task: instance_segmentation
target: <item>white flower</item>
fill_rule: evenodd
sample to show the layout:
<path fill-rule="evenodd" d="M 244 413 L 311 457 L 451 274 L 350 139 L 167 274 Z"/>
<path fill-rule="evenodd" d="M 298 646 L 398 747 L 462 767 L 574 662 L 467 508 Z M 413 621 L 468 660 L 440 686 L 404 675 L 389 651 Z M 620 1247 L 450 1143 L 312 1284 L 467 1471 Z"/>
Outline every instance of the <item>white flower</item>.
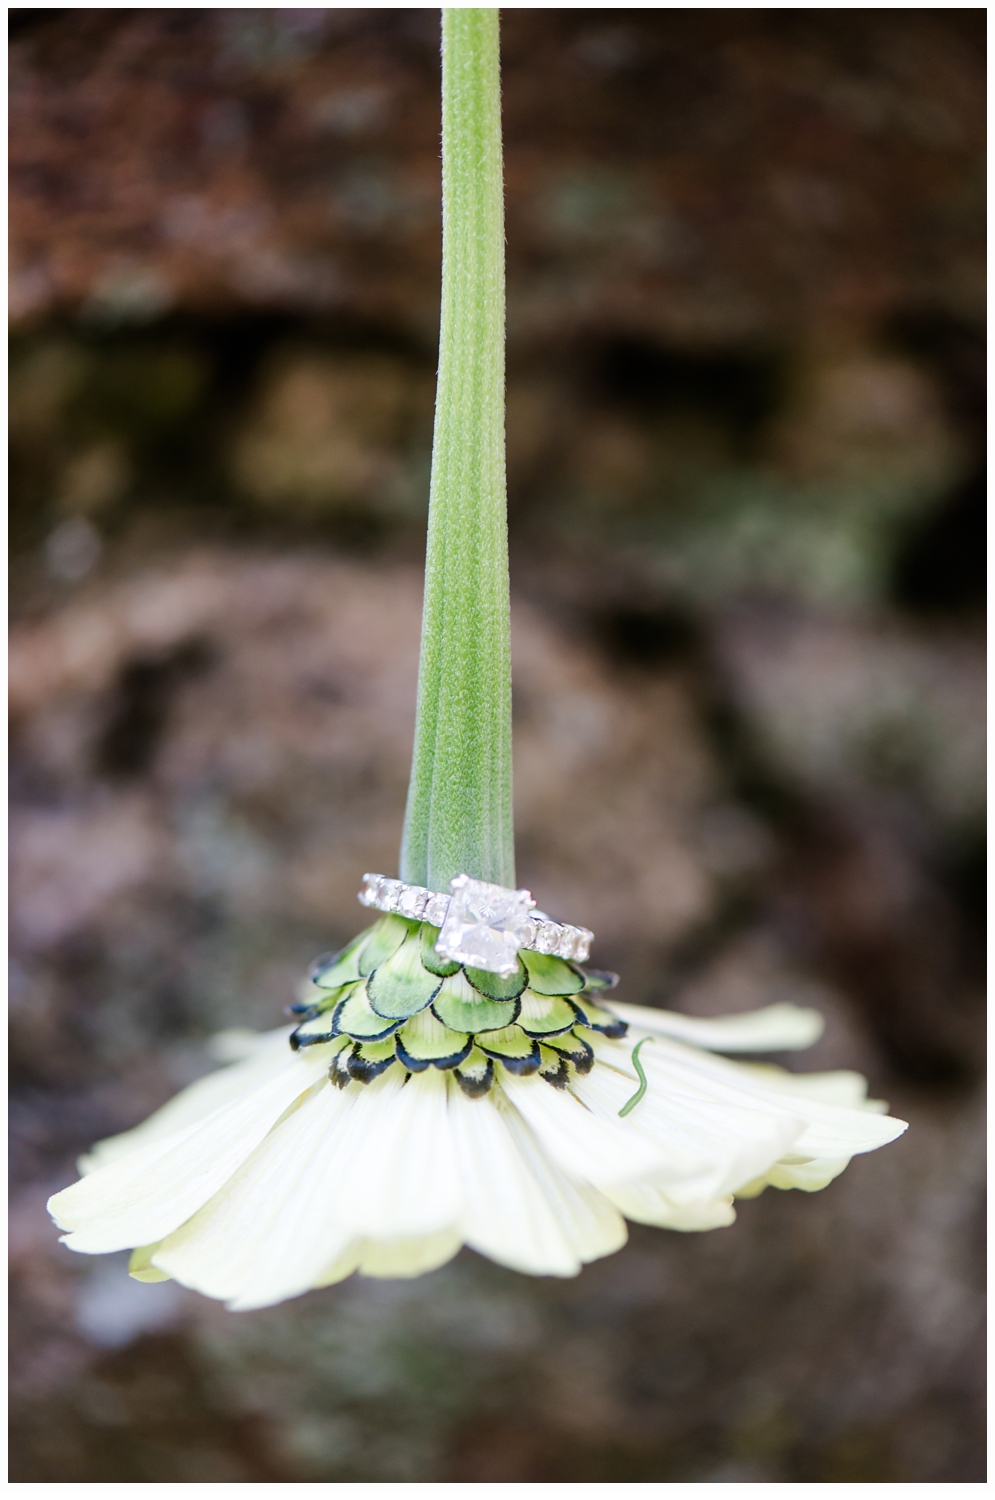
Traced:
<path fill-rule="evenodd" d="M 566 1084 L 536 1072 L 526 1077 L 497 1062 L 490 1091 L 472 1098 L 450 1061 L 410 1072 L 397 1060 L 364 1084 L 335 1065 L 352 1040 L 345 1035 L 292 1052 L 288 1027 L 259 1036 L 227 1034 L 241 1058 L 191 1086 L 135 1130 L 103 1142 L 80 1164 L 85 1176 L 48 1203 L 69 1247 L 88 1254 L 135 1248 L 131 1273 L 146 1281 L 171 1277 L 236 1309 L 259 1308 L 343 1279 L 355 1270 L 376 1277 L 414 1276 L 443 1264 L 464 1243 L 502 1264 L 530 1274 L 568 1276 L 626 1242 L 625 1219 L 684 1231 L 716 1228 L 734 1221 L 733 1199 L 773 1187 L 823 1188 L 853 1156 L 891 1142 L 907 1127 L 866 1096 L 864 1079 L 849 1071 L 798 1076 L 770 1066 L 730 1062 L 716 1051 L 761 1052 L 807 1047 L 822 1031 L 819 1014 L 784 1004 L 726 1019 L 703 1020 L 634 1006 L 613 1005 L 613 1015 L 629 1024 L 624 1040 L 587 1031 L 596 1062 L 586 1074 L 570 1065 Z M 644 1039 L 637 1061 L 645 1072 L 646 1090 L 629 1113 L 619 1116 L 638 1084 L 633 1047 Z"/>

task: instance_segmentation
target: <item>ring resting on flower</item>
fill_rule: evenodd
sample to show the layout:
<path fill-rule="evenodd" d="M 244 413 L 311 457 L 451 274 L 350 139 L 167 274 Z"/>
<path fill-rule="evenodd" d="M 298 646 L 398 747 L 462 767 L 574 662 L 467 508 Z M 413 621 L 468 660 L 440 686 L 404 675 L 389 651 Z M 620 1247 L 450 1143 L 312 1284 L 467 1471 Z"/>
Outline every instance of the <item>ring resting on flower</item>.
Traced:
<path fill-rule="evenodd" d="M 452 879 L 449 896 L 377 874 L 365 874 L 358 898 L 361 905 L 427 922 L 439 928 L 436 950 L 440 957 L 510 976 L 518 967 L 517 954 L 522 948 L 565 959 L 587 960 L 594 935 L 590 930 L 551 920 L 545 913 L 535 910 L 536 904 L 529 891 L 510 889 L 461 874 Z"/>
<path fill-rule="evenodd" d="M 781 1068 L 726 1060 L 717 1053 L 775 1052 L 809 1046 L 823 1029 L 819 1013 L 780 1003 L 750 1014 L 706 1020 L 607 1000 L 615 977 L 524 949 L 510 977 L 440 959 L 435 926 L 388 913 L 337 956 L 318 963 L 295 1009 L 298 1024 L 265 1034 L 229 1033 L 218 1040 L 228 1066 L 188 1087 L 138 1128 L 99 1144 L 79 1164 L 84 1177 L 48 1202 L 70 1248 L 87 1254 L 132 1249 L 131 1274 L 141 1281 L 175 1279 L 238 1310 L 267 1306 L 358 1272 L 379 1277 L 413 1276 L 442 1265 L 464 1244 L 506 1266 L 532 1274 L 567 1276 L 626 1242 L 625 1219 L 688 1232 L 732 1224 L 734 1197 L 753 1197 L 768 1186 L 816 1191 L 839 1174 L 854 1154 L 882 1147 L 907 1128 L 866 1095 L 866 1082 L 856 1073 L 791 1074 Z"/>

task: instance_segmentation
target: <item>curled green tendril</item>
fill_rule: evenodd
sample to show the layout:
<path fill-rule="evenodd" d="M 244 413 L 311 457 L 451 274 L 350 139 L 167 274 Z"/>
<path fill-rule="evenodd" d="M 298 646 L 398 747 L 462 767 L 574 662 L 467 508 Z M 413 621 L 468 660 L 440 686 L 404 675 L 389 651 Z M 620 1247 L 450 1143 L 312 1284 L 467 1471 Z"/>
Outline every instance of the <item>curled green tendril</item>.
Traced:
<path fill-rule="evenodd" d="M 646 1042 L 651 1041 L 652 1037 L 644 1037 L 634 1047 L 631 1056 L 631 1060 L 640 1081 L 638 1089 L 618 1111 L 619 1117 L 625 1117 L 633 1110 L 643 1097 L 647 1090 L 648 1084 L 646 1075 L 639 1059 L 639 1052 Z"/>

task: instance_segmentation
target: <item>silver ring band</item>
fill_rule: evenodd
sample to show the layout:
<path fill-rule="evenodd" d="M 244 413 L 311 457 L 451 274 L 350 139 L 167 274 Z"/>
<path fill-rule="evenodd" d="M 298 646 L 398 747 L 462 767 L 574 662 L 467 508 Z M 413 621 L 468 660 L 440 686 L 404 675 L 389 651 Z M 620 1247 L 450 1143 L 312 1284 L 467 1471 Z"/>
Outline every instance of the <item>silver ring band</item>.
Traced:
<path fill-rule="evenodd" d="M 424 921 L 443 930 L 453 901 L 468 891 L 472 894 L 489 893 L 503 899 L 503 906 L 514 908 L 515 948 L 523 948 L 564 959 L 587 960 L 594 935 L 589 929 L 553 921 L 541 912 L 534 910 L 535 904 L 529 891 L 512 891 L 461 875 L 452 881 L 452 894 L 439 893 L 377 874 L 366 873 L 357 898 L 364 906 L 410 919 Z M 436 950 L 445 956 L 462 959 L 458 946 L 452 946 L 449 952 L 441 941 Z M 440 932 L 440 938 L 444 940 L 447 934 Z M 478 962 L 477 967 L 489 967 Z"/>

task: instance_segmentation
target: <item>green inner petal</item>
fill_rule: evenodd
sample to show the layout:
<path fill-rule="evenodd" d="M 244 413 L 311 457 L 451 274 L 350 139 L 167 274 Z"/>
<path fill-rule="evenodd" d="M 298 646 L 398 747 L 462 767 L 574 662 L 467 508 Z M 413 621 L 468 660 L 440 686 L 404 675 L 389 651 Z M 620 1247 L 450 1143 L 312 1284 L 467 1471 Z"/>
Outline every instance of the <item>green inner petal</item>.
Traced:
<path fill-rule="evenodd" d="M 530 989 L 537 994 L 553 996 L 564 996 L 578 993 L 584 988 L 585 982 L 583 975 L 563 959 L 523 949 L 521 955 L 528 970 Z"/>
<path fill-rule="evenodd" d="M 313 990 L 312 995 L 312 1004 L 308 1007 L 309 1013 L 322 1014 L 335 1007 L 341 1000 L 345 998 L 358 981 L 354 980 L 340 984 L 334 989 Z"/>
<path fill-rule="evenodd" d="M 586 998 L 582 1001 L 573 1001 L 574 1007 L 581 1022 L 594 1030 L 602 1033 L 610 1038 L 619 1038 L 627 1034 L 628 1025 L 612 1013 L 593 1004 Z"/>
<path fill-rule="evenodd" d="M 454 1071 L 454 1075 L 464 1094 L 473 1099 L 480 1098 L 487 1094 L 492 1086 L 494 1078 L 494 1062 L 475 1046 L 464 1061 Z"/>
<path fill-rule="evenodd" d="M 375 929 L 371 926 L 359 934 L 339 953 L 311 975 L 312 983 L 323 990 L 335 989 L 347 983 L 356 981 L 362 976 L 358 966 L 361 950 Z"/>
<path fill-rule="evenodd" d="M 416 929 L 401 946 L 372 972 L 367 982 L 368 993 L 371 1006 L 381 1016 L 391 1019 L 406 1019 L 426 1007 L 441 988 L 442 979 L 424 968 L 421 959 L 421 942 Z"/>
<path fill-rule="evenodd" d="M 444 979 L 456 973 L 461 969 L 459 963 L 445 960 L 434 951 L 440 929 L 428 923 L 421 923 L 421 962 L 428 971 Z"/>
<path fill-rule="evenodd" d="M 395 1041 L 392 1037 L 386 1040 L 377 1042 L 357 1043 L 353 1048 L 346 1061 L 346 1066 L 351 1077 L 362 1083 L 369 1083 L 396 1062 L 396 1048 Z"/>
<path fill-rule="evenodd" d="M 517 999 L 525 990 L 528 980 L 526 969 L 519 958 L 516 971 L 506 977 L 489 971 L 468 967 L 464 970 L 467 980 L 479 994 L 492 1001 L 505 1001 Z"/>
<path fill-rule="evenodd" d="M 485 999 L 470 985 L 461 971 L 444 982 L 433 1002 L 433 1010 L 440 1021 L 453 1028 L 471 1033 L 502 1028 L 515 1021 L 521 1003 L 516 999 L 497 1001 Z"/>
<path fill-rule="evenodd" d="M 373 1011 L 369 1003 L 366 983 L 356 986 L 347 998 L 341 1002 L 335 1013 L 334 1023 L 336 1032 L 348 1035 L 358 1040 L 370 1040 L 384 1038 L 397 1029 L 399 1020 L 387 1020 Z"/>
<path fill-rule="evenodd" d="M 557 1088 L 565 1088 L 569 1082 L 570 1076 L 568 1060 L 548 1046 L 540 1046 L 541 1062 L 539 1071 L 540 1076 Z"/>
<path fill-rule="evenodd" d="M 569 1031 L 577 1022 L 577 1014 L 570 1002 L 563 997 L 537 995 L 529 988 L 522 996 L 520 1013 L 517 1019 L 520 1026 L 529 1036 L 547 1036 Z"/>
<path fill-rule="evenodd" d="M 618 975 L 609 971 L 589 970 L 582 967 L 580 971 L 583 975 L 585 982 L 585 991 L 606 990 L 614 989 L 618 983 Z"/>
<path fill-rule="evenodd" d="M 441 1023 L 429 1009 L 409 1020 L 397 1037 L 397 1055 L 401 1062 L 412 1071 L 421 1071 L 430 1065 L 442 1068 L 454 1067 L 464 1061 L 471 1051 L 473 1041 L 466 1033 L 452 1030 Z"/>
<path fill-rule="evenodd" d="M 537 1071 L 542 1060 L 538 1043 L 528 1036 L 517 1026 L 510 1026 L 502 1029 L 479 1034 L 475 1039 L 479 1048 L 488 1055 L 504 1063 L 515 1073 L 529 1073 Z"/>
<path fill-rule="evenodd" d="M 372 929 L 361 951 L 358 961 L 359 976 L 365 977 L 382 964 L 396 951 L 410 934 L 417 929 L 417 925 L 401 917 L 390 914 L 381 918 Z"/>
<path fill-rule="evenodd" d="M 580 1073 L 590 1072 L 594 1062 L 594 1054 L 590 1044 L 576 1031 L 549 1040 L 548 1047 L 574 1063 Z"/>
<path fill-rule="evenodd" d="M 292 1050 L 296 1051 L 301 1048 L 332 1040 L 337 1033 L 335 1025 L 335 1016 L 333 1011 L 326 1009 L 302 1022 L 291 1034 L 289 1039 Z"/>

